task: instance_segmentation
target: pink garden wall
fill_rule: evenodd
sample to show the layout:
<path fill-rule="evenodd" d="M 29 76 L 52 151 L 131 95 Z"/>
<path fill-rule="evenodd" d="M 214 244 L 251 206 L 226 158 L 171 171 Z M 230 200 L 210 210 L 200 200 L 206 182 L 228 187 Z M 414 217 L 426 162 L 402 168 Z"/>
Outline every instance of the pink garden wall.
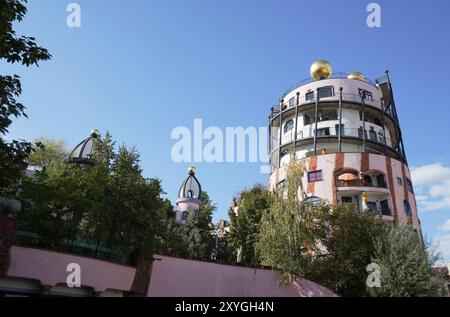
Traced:
<path fill-rule="evenodd" d="M 279 272 L 268 269 L 260 269 L 211 263 L 164 256 L 154 255 L 156 259 L 153 264 L 148 296 L 157 297 L 266 297 L 293 297 L 336 296 L 330 290 L 310 281 L 301 280 L 288 287 L 279 286 Z M 13 246 L 11 252 L 11 262 L 8 272 L 9 276 L 39 279 L 43 285 L 53 286 L 58 283 L 65 283 L 70 272 L 66 272 L 67 264 L 76 262 L 81 268 L 81 285 L 94 287 L 97 292 L 101 292 L 108 288 L 126 291 L 130 290 L 135 274 L 136 268 L 68 254 L 37 249 Z"/>
<path fill-rule="evenodd" d="M 335 294 L 326 288 L 307 280 L 300 280 L 292 286 L 285 287 L 279 286 L 279 275 L 277 271 L 266 269 L 257 269 L 245 267 L 225 265 L 183 259 L 164 256 L 154 255 L 158 260 L 154 262 L 151 280 L 148 295 L 150 296 L 167 297 L 171 296 L 182 297 L 190 297 L 194 296 L 207 297 L 301 297 L 324 296 L 335 296 Z"/>
<path fill-rule="evenodd" d="M 52 286 L 58 283 L 65 283 L 67 278 L 70 273 L 66 271 L 68 264 L 73 263 L 79 264 L 81 269 L 81 285 L 94 287 L 98 291 L 103 291 L 108 288 L 123 290 L 129 290 L 133 281 L 136 269 L 131 267 L 79 256 L 63 253 L 37 249 L 13 246 L 11 250 L 11 261 L 7 276 L 32 278 L 40 280 L 42 284 Z"/>

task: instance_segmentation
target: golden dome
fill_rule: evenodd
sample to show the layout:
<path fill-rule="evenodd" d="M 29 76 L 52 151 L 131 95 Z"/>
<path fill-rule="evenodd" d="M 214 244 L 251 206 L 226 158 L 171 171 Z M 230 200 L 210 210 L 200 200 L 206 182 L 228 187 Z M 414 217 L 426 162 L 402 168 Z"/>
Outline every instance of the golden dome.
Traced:
<path fill-rule="evenodd" d="M 191 175 L 195 175 L 196 171 L 196 168 L 193 166 L 191 166 L 188 170 L 188 174 Z"/>
<path fill-rule="evenodd" d="M 332 72 L 332 68 L 330 63 L 324 60 L 317 60 L 311 65 L 310 72 L 311 77 L 315 80 L 319 80 L 329 78 Z"/>
<path fill-rule="evenodd" d="M 353 79 L 363 81 L 365 78 L 363 74 L 359 72 L 355 71 L 351 72 L 347 77 L 349 79 Z"/>
<path fill-rule="evenodd" d="M 99 138 L 101 135 L 100 131 L 97 129 L 92 129 L 90 135 L 95 138 Z"/>

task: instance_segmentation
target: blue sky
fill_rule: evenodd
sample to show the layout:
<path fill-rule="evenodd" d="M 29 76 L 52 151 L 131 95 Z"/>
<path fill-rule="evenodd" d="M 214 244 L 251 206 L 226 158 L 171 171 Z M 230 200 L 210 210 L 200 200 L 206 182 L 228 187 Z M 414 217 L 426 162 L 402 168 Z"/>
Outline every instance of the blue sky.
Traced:
<path fill-rule="evenodd" d="M 2 72 L 21 74 L 24 90 L 21 101 L 28 106 L 29 119 L 16 120 L 9 138 L 33 139 L 40 136 L 64 139 L 71 148 L 95 127 L 104 132 L 108 129 L 118 142 L 136 146 L 141 154 L 145 176 L 161 178 L 168 197 L 175 203 L 177 191 L 186 174 L 189 163 L 173 163 L 170 151 L 175 141 L 170 138 L 171 130 L 178 126 L 193 127 L 194 118 L 203 118 L 203 126 L 234 127 L 265 127 L 271 104 L 275 104 L 285 90 L 308 75 L 310 63 L 319 58 L 330 60 L 335 71 L 359 70 L 369 78 L 378 78 L 389 68 L 393 83 L 410 166 L 415 169 L 418 200 L 422 207 L 420 214 L 425 235 L 441 242 L 441 249 L 450 260 L 450 224 L 444 225 L 450 217 L 450 150 L 447 138 L 450 134 L 448 86 L 450 43 L 448 17 L 450 4 L 447 0 L 427 2 L 407 1 L 377 1 L 381 6 L 382 28 L 368 28 L 366 24 L 368 1 L 359 0 L 337 1 L 238 0 L 217 1 L 195 0 L 129 0 L 78 0 L 82 10 L 82 25 L 80 29 L 69 29 L 66 24 L 66 6 L 72 1 L 58 0 L 29 0 L 29 15 L 17 27 L 19 34 L 32 35 L 53 54 L 53 59 L 37 68 L 26 68 L 1 64 Z M 260 163 L 199 163 L 197 176 L 218 207 L 215 220 L 225 216 L 232 197 L 237 192 L 256 183 L 267 183 L 268 176 L 260 173 Z"/>

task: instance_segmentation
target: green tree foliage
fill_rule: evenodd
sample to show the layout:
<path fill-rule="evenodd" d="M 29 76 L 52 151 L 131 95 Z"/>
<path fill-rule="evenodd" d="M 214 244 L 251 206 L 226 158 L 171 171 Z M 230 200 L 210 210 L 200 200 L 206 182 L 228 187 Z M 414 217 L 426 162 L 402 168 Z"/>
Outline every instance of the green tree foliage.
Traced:
<path fill-rule="evenodd" d="M 366 288 L 369 296 L 398 297 L 408 297 L 437 296 L 441 295 L 441 290 L 445 282 L 445 276 L 437 272 L 433 271 L 432 267 L 440 257 L 434 253 L 430 247 L 424 249 L 421 238 L 417 233 L 409 227 L 403 226 L 394 227 L 387 225 L 383 227 L 383 232 L 374 239 L 375 251 L 372 257 L 372 261 L 381 267 L 381 287 Z"/>
<path fill-rule="evenodd" d="M 326 212 L 322 213 L 320 221 L 327 224 L 324 235 L 319 238 L 323 247 L 327 251 L 315 260 L 314 266 L 310 273 L 311 278 L 332 289 L 339 294 L 343 296 L 366 296 L 366 282 L 368 275 L 366 268 L 371 262 L 371 256 L 374 252 L 374 246 L 373 239 L 381 234 L 383 223 L 378 214 L 372 213 L 360 213 L 356 210 L 355 206 L 350 204 L 346 205 L 334 206 L 327 204 L 325 206 Z"/>
<path fill-rule="evenodd" d="M 236 215 L 232 207 L 228 213 L 230 220 L 230 232 L 228 233 L 227 240 L 229 244 L 236 252 L 240 251 L 240 262 L 253 264 L 257 264 L 258 260 L 255 254 L 255 246 L 259 233 L 261 225 L 261 219 L 263 214 L 269 210 L 269 192 L 263 185 L 257 185 L 250 189 L 240 192 L 239 197 L 237 200 L 238 208 L 238 215 Z"/>
<path fill-rule="evenodd" d="M 289 281 L 298 277 L 303 277 L 309 274 L 315 254 L 320 254 L 321 248 L 317 238 L 323 236 L 323 224 L 320 220 L 323 213 L 327 211 L 324 205 L 313 205 L 304 202 L 301 179 L 303 172 L 303 166 L 299 163 L 293 163 L 288 166 L 287 179 L 285 185 L 272 193 L 270 208 L 263 216 L 261 230 L 257 244 L 257 249 L 261 264 L 273 267 L 280 270 L 283 283 L 288 283 Z"/>
<path fill-rule="evenodd" d="M 14 117 L 26 116 L 25 110 L 25 106 L 16 99 L 21 95 L 22 91 L 20 77 L 16 75 L 0 75 L 0 158 L 0 194 L 4 196 L 9 196 L 13 194 L 16 188 L 27 158 L 34 151 L 35 146 L 28 142 L 21 140 L 6 141 L 4 137 L 8 131 Z M 34 37 L 18 36 L 13 28 L 13 23 L 22 21 L 26 14 L 26 0 L 0 0 L 0 60 L 6 60 L 7 63 L 20 63 L 27 66 L 43 61 L 49 60 L 51 57 L 47 50 L 37 45 Z"/>
<path fill-rule="evenodd" d="M 328 287 L 343 296 L 423 296 L 436 295 L 438 290 L 443 284 L 442 278 L 432 272 L 431 268 L 436 259 L 422 244 L 419 235 L 409 227 L 399 227 L 383 222 L 379 214 L 369 212 L 365 213 L 358 212 L 353 205 L 334 206 L 325 202 L 312 204 L 303 202 L 301 182 L 303 170 L 299 163 L 291 163 L 288 168 L 286 185 L 273 193 L 269 212 L 263 215 L 261 229 L 257 246 L 258 254 L 262 264 L 271 266 L 281 271 L 282 282 L 286 283 L 298 277 L 308 278 Z M 381 265 L 381 288 L 369 288 L 366 283 L 369 276 L 367 268 L 372 262 Z"/>
<path fill-rule="evenodd" d="M 61 140 L 56 140 L 45 138 L 39 138 L 33 141 L 36 144 L 42 145 L 32 153 L 27 160 L 30 165 L 38 167 L 43 168 L 47 166 L 53 162 L 62 162 L 67 159 L 68 155 L 66 148 L 66 143 Z"/>
<path fill-rule="evenodd" d="M 22 198 L 26 202 L 20 220 L 22 230 L 31 231 L 40 235 L 43 246 L 56 247 L 64 242 L 64 239 L 88 239 L 109 248 L 136 250 L 142 254 L 148 254 L 161 249 L 168 215 L 172 208 L 169 202 L 161 197 L 163 191 L 159 179 L 147 179 L 142 176 L 138 152 L 133 148 L 129 149 L 121 145 L 116 153 L 114 149 L 114 143 L 108 133 L 105 138 L 95 145 L 94 166 L 81 166 L 58 161 L 51 161 L 43 171 L 37 173 L 36 178 L 26 179 L 23 187 Z"/>
<path fill-rule="evenodd" d="M 210 199 L 206 191 L 202 191 L 200 198 L 201 204 L 199 210 L 190 210 L 186 222 L 183 224 L 177 224 L 174 218 L 168 225 L 167 238 L 167 253 L 173 255 L 182 257 L 206 260 L 211 260 L 215 250 L 216 240 L 213 232 L 214 226 L 212 223 L 212 214 L 216 207 Z"/>

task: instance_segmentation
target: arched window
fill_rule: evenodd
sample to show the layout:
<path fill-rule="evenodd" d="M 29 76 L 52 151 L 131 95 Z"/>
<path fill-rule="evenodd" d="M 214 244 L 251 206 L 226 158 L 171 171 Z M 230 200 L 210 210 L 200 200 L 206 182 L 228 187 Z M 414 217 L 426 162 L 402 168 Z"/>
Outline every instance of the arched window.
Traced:
<path fill-rule="evenodd" d="M 193 190 L 189 190 L 187 193 L 187 197 L 189 198 L 193 198 L 194 197 L 194 193 Z"/>
<path fill-rule="evenodd" d="M 285 134 L 294 128 L 294 122 L 292 119 L 290 120 L 289 121 L 285 123 L 284 130 L 284 134 Z"/>
<path fill-rule="evenodd" d="M 188 212 L 183 212 L 181 216 L 181 220 L 183 221 L 187 220 L 188 216 Z"/>
<path fill-rule="evenodd" d="M 404 200 L 404 205 L 405 213 L 407 216 L 411 216 L 412 214 L 410 203 L 406 200 Z"/>
<path fill-rule="evenodd" d="M 387 187 L 384 175 L 382 174 L 381 174 L 377 176 L 377 179 L 378 187 L 383 188 L 387 188 Z"/>
<path fill-rule="evenodd" d="M 311 196 L 304 199 L 305 204 L 306 203 L 319 203 L 323 200 L 319 197 L 315 196 Z"/>
<path fill-rule="evenodd" d="M 372 177 L 369 175 L 364 175 L 364 180 L 365 186 L 372 187 L 373 185 L 372 181 Z"/>

